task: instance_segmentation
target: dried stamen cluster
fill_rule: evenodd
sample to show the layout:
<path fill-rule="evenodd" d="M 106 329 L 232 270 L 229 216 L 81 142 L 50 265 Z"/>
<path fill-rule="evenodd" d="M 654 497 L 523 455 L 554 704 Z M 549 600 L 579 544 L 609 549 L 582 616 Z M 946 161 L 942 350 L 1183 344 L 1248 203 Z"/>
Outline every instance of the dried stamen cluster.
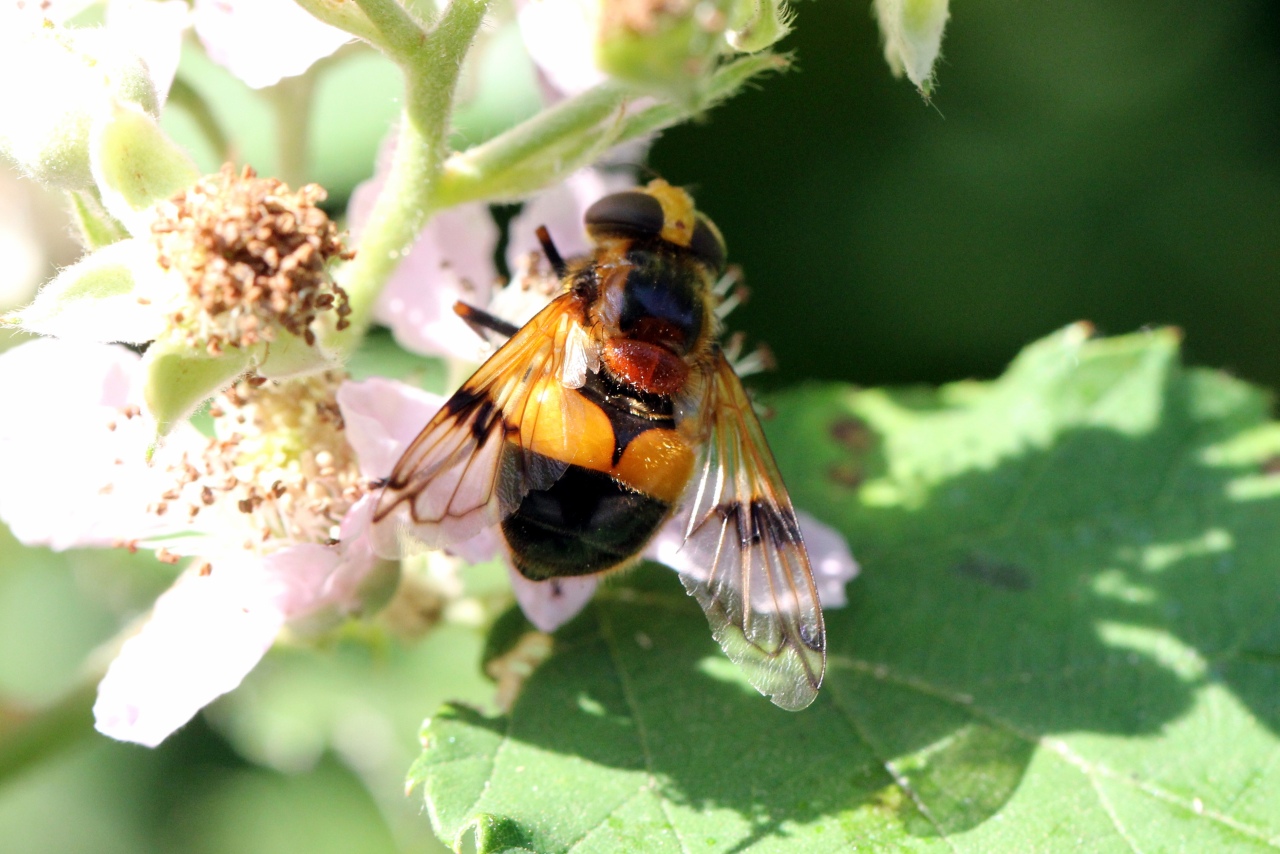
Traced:
<path fill-rule="evenodd" d="M 170 470 L 177 481 L 150 510 L 160 515 L 170 511 L 171 505 L 180 501 L 191 520 L 207 509 L 228 513 L 249 526 L 245 548 L 268 550 L 277 543 L 332 542 L 347 511 L 368 489 L 358 470 L 355 455 L 345 437 L 342 417 L 334 395 L 344 376 L 333 372 L 281 382 L 247 379 L 228 389 L 210 409 L 216 430 L 198 459 L 187 453 Z"/>
<path fill-rule="evenodd" d="M 334 310 L 338 329 L 345 329 L 350 311 L 346 294 L 331 278 L 326 267 L 331 258 L 351 258 L 344 249 L 336 226 L 316 204 L 325 198 L 325 190 L 312 183 L 293 193 L 277 179 L 259 178 L 249 166 L 238 174 L 227 164 L 218 174 L 207 176 L 160 207 L 152 229 L 161 267 L 178 271 L 187 282 L 189 302 L 172 315 L 175 326 L 187 330 L 190 342 L 216 356 L 227 346 L 242 347 L 272 340 L 276 324 L 313 345 L 316 337 L 310 326 L 321 311 Z"/>

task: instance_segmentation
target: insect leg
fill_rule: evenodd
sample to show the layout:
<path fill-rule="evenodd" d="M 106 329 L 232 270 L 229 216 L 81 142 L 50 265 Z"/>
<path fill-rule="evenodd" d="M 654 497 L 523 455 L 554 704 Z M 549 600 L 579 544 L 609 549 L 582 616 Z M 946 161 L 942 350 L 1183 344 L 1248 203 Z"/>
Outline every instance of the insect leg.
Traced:
<path fill-rule="evenodd" d="M 506 338 L 514 336 L 519 327 L 488 312 L 458 300 L 453 306 L 454 312 L 466 322 L 481 338 L 485 338 L 484 330 L 492 331 Z"/>
<path fill-rule="evenodd" d="M 536 235 L 547 259 L 551 266 L 553 271 L 558 278 L 564 279 L 567 274 L 567 266 L 563 258 L 554 244 L 546 227 L 540 225 L 536 230 Z"/>

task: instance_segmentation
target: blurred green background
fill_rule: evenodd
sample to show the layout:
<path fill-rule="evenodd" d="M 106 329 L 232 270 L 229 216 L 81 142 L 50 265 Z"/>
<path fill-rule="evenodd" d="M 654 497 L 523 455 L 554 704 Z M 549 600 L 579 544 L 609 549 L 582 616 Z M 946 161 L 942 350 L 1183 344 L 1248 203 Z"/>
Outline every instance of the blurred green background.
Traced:
<path fill-rule="evenodd" d="M 689 182 L 730 243 L 730 256 L 743 265 L 756 300 L 731 317 L 734 326 L 768 342 L 779 356 L 781 383 L 823 376 L 869 385 L 993 376 L 1025 344 L 1073 320 L 1090 319 L 1105 334 L 1170 323 L 1185 329 L 1188 358 L 1276 387 L 1280 382 L 1276 337 L 1280 278 L 1280 5 L 1266 0 L 1075 0 L 1065 3 L 954 0 L 932 106 L 885 72 L 876 31 L 863 2 L 797 2 L 798 27 L 787 43 L 797 54 L 797 69 L 718 109 L 705 124 L 670 131 L 653 150 L 652 165 L 673 181 Z"/>
<path fill-rule="evenodd" d="M 867 1 L 802 0 L 790 47 L 797 70 L 765 81 L 698 123 L 668 132 L 653 148 L 651 165 L 660 175 L 688 187 L 721 228 L 754 293 L 731 325 L 772 346 L 782 366 L 764 386 L 831 377 L 867 386 L 993 376 L 1026 343 L 1078 318 L 1092 320 L 1104 334 L 1169 323 L 1184 328 L 1189 359 L 1280 387 L 1274 290 L 1280 279 L 1280 6 L 1271 0 L 1080 0 L 1070 3 L 957 0 L 930 104 L 887 71 Z M 431 850 L 426 819 L 400 789 L 418 724 L 446 694 L 482 701 L 478 631 L 459 631 L 421 646 L 348 638 L 320 657 L 277 651 L 241 691 L 156 751 L 111 743 L 91 733 L 44 763 L 0 776 L 0 850 L 12 852 L 111 851 L 290 852 Z M 49 702 L 76 682 L 85 656 L 141 611 L 167 580 L 167 568 L 96 554 L 55 555 L 22 548 L 0 530 L 0 708 Z M 377 57 L 356 51 L 334 62 L 321 79 L 314 126 L 315 178 L 330 188 L 335 207 L 371 169 L 374 149 L 398 107 L 396 74 Z M 259 171 L 273 173 L 270 108 L 194 54 L 185 66 Z M 463 117 L 461 136 L 474 141 L 531 107 L 530 81 L 506 78 Z M 165 124 L 196 149 L 206 169 L 218 165 L 186 116 L 174 111 Z M 524 58 L 495 50 L 478 78 L 529 73 Z"/>

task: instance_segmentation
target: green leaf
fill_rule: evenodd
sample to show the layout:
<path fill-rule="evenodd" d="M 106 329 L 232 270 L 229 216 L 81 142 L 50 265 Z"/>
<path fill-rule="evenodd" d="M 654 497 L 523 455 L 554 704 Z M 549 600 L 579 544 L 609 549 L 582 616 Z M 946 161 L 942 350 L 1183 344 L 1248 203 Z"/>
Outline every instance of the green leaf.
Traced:
<path fill-rule="evenodd" d="M 823 851 L 900 848 L 971 851 L 1266 850 L 1280 837 L 1280 623 L 1279 426 L 1269 420 L 1267 395 L 1222 373 L 1180 366 L 1177 333 L 1168 330 L 1098 341 L 1080 324 L 1029 347 L 999 381 L 910 390 L 858 390 L 838 384 L 814 384 L 774 397 L 768 431 L 796 503 L 846 533 L 864 567 L 847 608 L 828 611 L 829 669 L 819 699 L 800 714 L 781 711 L 753 692 L 715 646 L 704 620 L 671 573 L 649 566 L 604 589 L 585 613 L 557 634 L 555 652 L 530 677 L 508 717 L 491 718 L 464 708 L 446 708 L 425 727 L 426 748 L 414 770 L 440 837 L 450 841 L 483 816 L 501 816 L 536 851 Z"/>

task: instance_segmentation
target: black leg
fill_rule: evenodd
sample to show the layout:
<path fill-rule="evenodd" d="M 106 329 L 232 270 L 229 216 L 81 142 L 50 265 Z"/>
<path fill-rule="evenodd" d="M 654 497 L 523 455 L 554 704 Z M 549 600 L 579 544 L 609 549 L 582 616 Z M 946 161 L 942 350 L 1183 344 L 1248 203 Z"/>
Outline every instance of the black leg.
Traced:
<path fill-rule="evenodd" d="M 536 235 L 555 275 L 560 279 L 564 279 L 567 273 L 567 267 L 563 258 L 554 244 L 546 227 L 540 225 L 536 230 Z"/>
<path fill-rule="evenodd" d="M 519 327 L 481 309 L 472 306 L 461 301 L 454 303 L 454 311 L 459 316 L 483 337 L 481 330 L 488 330 L 508 338 L 514 336 Z"/>

